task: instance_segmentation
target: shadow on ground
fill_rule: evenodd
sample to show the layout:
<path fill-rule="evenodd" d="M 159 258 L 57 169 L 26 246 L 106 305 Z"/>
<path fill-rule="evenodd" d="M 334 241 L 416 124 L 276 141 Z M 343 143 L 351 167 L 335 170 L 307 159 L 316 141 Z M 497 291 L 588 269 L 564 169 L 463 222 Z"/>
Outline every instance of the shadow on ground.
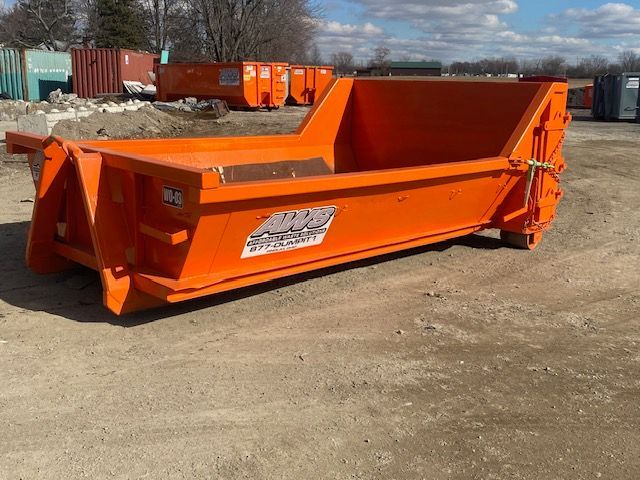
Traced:
<path fill-rule="evenodd" d="M 497 249 L 505 246 L 499 240 L 491 237 L 475 234 L 432 245 L 425 246 L 313 271 L 227 292 L 118 317 L 109 312 L 102 304 L 102 291 L 98 273 L 82 267 L 50 275 L 37 275 L 27 268 L 24 261 L 24 254 L 29 222 L 0 224 L 0 252 L 4 253 L 4 267 L 0 272 L 0 300 L 25 311 L 41 311 L 79 322 L 102 322 L 125 327 L 131 327 L 249 297 L 319 277 L 350 269 L 365 267 L 431 251 L 444 251 L 456 245 L 479 249 Z"/>

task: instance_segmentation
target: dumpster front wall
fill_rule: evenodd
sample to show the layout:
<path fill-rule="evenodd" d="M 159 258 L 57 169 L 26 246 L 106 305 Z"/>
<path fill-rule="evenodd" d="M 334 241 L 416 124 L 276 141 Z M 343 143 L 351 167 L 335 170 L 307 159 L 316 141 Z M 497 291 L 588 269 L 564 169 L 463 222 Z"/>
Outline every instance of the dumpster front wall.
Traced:
<path fill-rule="evenodd" d="M 408 82 L 400 82 L 389 89 L 389 82 L 366 80 L 356 80 L 353 95 L 353 151 L 359 170 L 384 169 L 459 161 L 498 156 L 526 111 L 539 87 L 537 83 L 522 84 L 506 83 L 498 90 L 489 83 L 475 83 L 472 89 L 466 82 L 426 82 L 418 88 Z"/>

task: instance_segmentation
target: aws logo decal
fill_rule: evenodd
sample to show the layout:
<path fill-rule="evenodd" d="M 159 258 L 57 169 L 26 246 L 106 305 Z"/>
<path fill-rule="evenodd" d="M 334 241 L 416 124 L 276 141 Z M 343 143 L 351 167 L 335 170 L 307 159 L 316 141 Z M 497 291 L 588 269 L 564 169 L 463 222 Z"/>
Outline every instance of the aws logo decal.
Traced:
<path fill-rule="evenodd" d="M 311 209 L 304 209 L 273 214 L 248 237 L 244 246 L 241 258 L 245 258 L 274 253 L 318 245 L 322 243 L 336 212 L 336 206 L 324 206 Z"/>

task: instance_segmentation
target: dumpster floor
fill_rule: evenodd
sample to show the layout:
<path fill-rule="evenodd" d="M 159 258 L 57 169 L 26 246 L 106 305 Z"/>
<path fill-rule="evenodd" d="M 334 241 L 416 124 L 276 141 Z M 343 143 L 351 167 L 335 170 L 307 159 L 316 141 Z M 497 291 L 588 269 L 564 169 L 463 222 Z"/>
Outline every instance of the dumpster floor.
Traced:
<path fill-rule="evenodd" d="M 3 257 L 0 284 L 0 478 L 74 478 L 445 479 L 639 478 L 640 464 L 640 213 L 639 124 L 589 122 L 577 110 L 566 141 L 567 171 L 562 178 L 566 192 L 556 221 L 537 249 L 531 252 L 503 248 L 494 233 L 477 235 L 327 271 L 124 317 L 115 317 L 103 308 L 97 275 L 84 269 L 51 276 L 37 276 L 24 267 L 23 252 L 32 205 L 33 187 L 27 166 L 0 156 L 0 251 Z"/>

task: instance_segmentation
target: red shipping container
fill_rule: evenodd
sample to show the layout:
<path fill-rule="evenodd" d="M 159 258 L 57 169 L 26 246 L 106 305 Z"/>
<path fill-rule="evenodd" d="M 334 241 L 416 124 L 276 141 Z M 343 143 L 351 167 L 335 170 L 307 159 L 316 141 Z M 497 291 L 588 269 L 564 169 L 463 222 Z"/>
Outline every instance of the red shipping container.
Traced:
<path fill-rule="evenodd" d="M 115 48 L 102 48 L 88 49 L 72 49 L 72 74 L 73 92 L 82 98 L 94 98 L 104 94 L 118 94 L 123 93 L 123 81 L 138 81 L 144 84 L 151 83 L 149 72 L 153 72 L 155 62 L 159 55 Z"/>
<path fill-rule="evenodd" d="M 312 66 L 292 65 L 290 69 L 290 81 L 288 102 L 293 104 L 302 105 L 310 105 L 314 103 L 315 99 L 319 98 L 332 79 L 334 67 L 330 66 Z"/>
<path fill-rule="evenodd" d="M 158 65 L 156 71 L 157 99 L 161 101 L 173 101 L 188 97 L 195 97 L 199 100 L 210 99 L 218 99 L 225 100 L 229 106 L 243 108 L 277 108 L 283 105 L 285 100 L 286 74 L 287 63 L 235 62 L 227 63 L 209 63 L 203 64 L 181 63 Z"/>

